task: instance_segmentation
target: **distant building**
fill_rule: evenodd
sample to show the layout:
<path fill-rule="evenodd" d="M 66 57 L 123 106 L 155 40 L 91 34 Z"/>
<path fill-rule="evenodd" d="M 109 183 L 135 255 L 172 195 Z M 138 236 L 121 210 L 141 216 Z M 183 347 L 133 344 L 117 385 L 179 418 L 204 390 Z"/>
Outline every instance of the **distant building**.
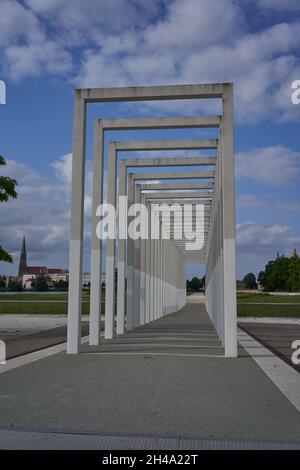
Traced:
<path fill-rule="evenodd" d="M 295 248 L 294 248 L 291 253 L 290 258 L 299 258 L 299 257 Z"/>
<path fill-rule="evenodd" d="M 31 290 L 32 288 L 33 283 L 37 276 L 37 275 L 28 274 L 24 274 L 22 277 L 22 285 L 23 289 L 27 290 Z"/>
<path fill-rule="evenodd" d="M 32 275 L 46 275 L 47 273 L 47 268 L 44 266 L 28 266 L 25 273 L 23 275 L 27 274 Z"/>
<path fill-rule="evenodd" d="M 23 238 L 21 250 L 20 257 L 19 265 L 18 276 L 21 277 L 25 274 L 27 274 L 27 253 L 26 248 L 25 235 Z"/>
<path fill-rule="evenodd" d="M 85 285 L 90 285 L 90 273 L 82 273 L 82 283 L 83 287 Z"/>
<path fill-rule="evenodd" d="M 53 287 L 53 282 L 58 282 L 59 280 L 68 281 L 69 274 L 67 269 L 59 268 L 48 268 L 45 266 L 27 266 L 27 253 L 25 235 L 23 238 L 20 256 L 18 275 L 22 283 L 24 289 L 31 289 L 32 283 L 38 276 L 43 275 L 47 277 L 48 282 L 48 286 L 50 289 L 52 285 Z"/>
<path fill-rule="evenodd" d="M 69 277 L 69 275 L 68 270 L 61 269 L 61 270 L 52 269 L 48 269 L 47 272 L 47 277 L 49 277 L 53 282 L 64 281 L 68 281 Z"/>

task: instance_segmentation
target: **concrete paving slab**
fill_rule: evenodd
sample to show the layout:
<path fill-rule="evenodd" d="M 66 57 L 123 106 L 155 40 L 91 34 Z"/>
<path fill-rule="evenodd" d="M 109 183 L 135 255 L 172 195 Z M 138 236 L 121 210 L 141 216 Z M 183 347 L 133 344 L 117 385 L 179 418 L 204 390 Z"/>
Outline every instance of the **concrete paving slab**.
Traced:
<path fill-rule="evenodd" d="M 278 440 L 286 442 L 298 440 L 300 433 L 300 415 L 294 407 L 246 352 L 241 349 L 239 358 L 207 357 L 196 355 L 172 355 L 140 354 L 136 355 L 88 353 L 73 356 L 60 353 L 1 374 L 0 383 L 0 422 L 4 429 L 22 429 L 105 434 L 115 434 L 165 436 L 180 436 L 184 438 Z M 180 321 L 183 327 L 190 320 L 194 334 L 201 323 L 201 305 L 190 305 L 178 312 L 149 325 L 154 330 L 162 323 L 162 331 L 167 329 L 166 321 L 173 332 L 180 333 Z M 148 327 L 142 327 L 144 333 Z"/>
<path fill-rule="evenodd" d="M 204 305 L 194 304 L 187 304 L 181 311 L 164 317 L 147 325 L 137 328 L 132 332 L 128 332 L 111 340 L 103 340 L 99 346 L 90 346 L 86 344 L 82 347 L 81 351 L 85 353 L 98 354 L 144 354 L 166 355 L 167 354 L 178 355 L 182 354 L 220 356 L 224 356 L 224 349 L 218 336 L 205 310 Z"/>

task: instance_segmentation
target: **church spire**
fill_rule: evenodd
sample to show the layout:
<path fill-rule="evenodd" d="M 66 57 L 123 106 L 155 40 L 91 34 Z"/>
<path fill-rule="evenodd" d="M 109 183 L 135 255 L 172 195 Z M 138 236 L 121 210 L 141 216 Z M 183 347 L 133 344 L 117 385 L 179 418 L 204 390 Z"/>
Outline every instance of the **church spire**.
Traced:
<path fill-rule="evenodd" d="M 26 245 L 25 236 L 23 236 L 23 238 L 20 256 L 19 267 L 18 275 L 21 276 L 22 276 L 25 274 L 27 274 L 27 256 Z"/>

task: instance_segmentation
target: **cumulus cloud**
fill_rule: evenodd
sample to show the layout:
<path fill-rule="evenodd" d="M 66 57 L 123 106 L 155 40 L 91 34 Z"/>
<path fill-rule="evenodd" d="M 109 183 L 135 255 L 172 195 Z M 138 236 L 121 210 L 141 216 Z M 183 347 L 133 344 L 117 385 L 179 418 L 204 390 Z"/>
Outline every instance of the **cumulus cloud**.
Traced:
<path fill-rule="evenodd" d="M 43 29 L 38 19 L 30 10 L 23 7 L 18 1 L 8 0 L 2 0 L 0 3 L 0 47 L 6 46 L 16 42 L 24 37 L 31 41 L 40 41 L 45 38 Z"/>
<path fill-rule="evenodd" d="M 146 29 L 144 37 L 146 44 L 150 47 L 169 50 L 175 46 L 177 53 L 181 50 L 185 52 L 191 48 L 206 47 L 224 40 L 228 41 L 240 33 L 240 29 L 243 17 L 240 9 L 235 3 L 230 0 L 202 0 L 188 0 L 184 2 L 178 0 L 170 4 L 170 5 L 165 19 L 150 26 Z M 222 18 L 222 28 L 219 27 L 220 23 L 220 18 Z"/>
<path fill-rule="evenodd" d="M 102 33 L 113 33 L 117 35 L 125 29 L 129 30 L 144 27 L 148 21 L 153 21 L 161 9 L 165 1 L 157 0 L 146 1 L 142 0 L 72 0 L 72 3 L 68 0 L 26 0 L 26 4 L 30 7 L 32 11 L 48 21 L 56 28 L 60 28 L 62 37 L 69 44 L 77 45 L 84 44 L 91 39 L 97 42 L 101 41 L 102 37 Z"/>
<path fill-rule="evenodd" d="M 72 55 L 66 51 L 58 44 L 52 41 L 43 41 L 43 43 L 33 43 L 29 44 L 12 46 L 7 48 L 4 55 L 6 59 L 6 65 L 13 80 L 17 81 L 28 76 L 39 76 L 44 73 L 47 73 L 51 75 L 59 75 L 64 74 L 72 68 Z"/>
<path fill-rule="evenodd" d="M 1 242 L 13 255 L 17 264 L 21 241 L 24 233 L 27 239 L 30 263 L 47 264 L 51 267 L 59 261 L 63 268 L 68 266 L 68 250 L 70 207 L 70 188 L 72 164 L 72 154 L 65 154 L 50 165 L 54 171 L 54 175 L 45 176 L 20 163 L 9 159 L 6 166 L 1 169 L 1 174 L 16 178 L 18 185 L 18 198 L 1 205 Z M 85 206 L 86 212 L 85 224 L 87 240 L 87 250 L 89 245 L 91 213 L 91 161 L 87 162 Z M 1 272 L 10 269 L 16 270 L 16 265 L 11 268 L 1 263 Z"/>
<path fill-rule="evenodd" d="M 90 49 L 83 57 L 80 71 L 74 81 L 80 87 L 119 85 L 138 85 L 175 83 L 220 82 L 233 81 L 235 85 L 235 101 L 238 120 L 250 124 L 271 117 L 276 120 L 291 120 L 299 117 L 299 109 L 291 104 L 291 82 L 300 76 L 300 63 L 297 53 L 300 36 L 300 22 L 276 24 L 257 32 L 248 32 L 246 26 L 242 35 L 240 26 L 244 21 L 243 13 L 236 3 L 228 0 L 224 9 L 224 2 L 212 2 L 188 0 L 184 3 L 176 1 L 170 2 L 166 19 L 150 24 L 142 31 L 130 32 L 130 41 L 122 40 L 114 41 L 112 35 L 103 35 L 103 40 L 100 47 Z M 176 103 L 171 105 L 164 102 L 150 105 L 163 110 L 194 111 L 204 110 L 199 103 Z M 215 15 L 217 8 L 221 9 L 221 3 L 225 13 L 224 28 L 213 27 L 213 23 L 220 15 Z M 210 29 L 206 33 L 206 26 Z"/>
<path fill-rule="evenodd" d="M 29 76 L 39 76 L 43 74 L 56 75 L 63 75 L 72 70 L 72 54 L 63 47 L 58 37 L 49 38 L 46 27 L 30 9 L 24 7 L 20 2 L 10 0 L 3 0 L 0 4 L 0 50 L 2 57 L 2 64 L 3 70 L 12 80 L 17 81 Z"/>
<path fill-rule="evenodd" d="M 250 254 L 275 256 L 278 251 L 284 253 L 289 253 L 294 246 L 300 243 L 300 237 L 296 237 L 292 235 L 288 226 L 278 224 L 270 225 L 261 224 L 251 221 L 247 221 L 236 225 L 237 233 L 237 245 L 239 253 Z"/>
<path fill-rule="evenodd" d="M 52 181 L 35 171 L 24 165 L 8 159 L 6 167 L 1 170 L 2 174 L 14 177 L 18 183 L 18 199 L 9 201 L 1 209 L 1 236 L 4 244 L 13 251 L 19 249 L 19 241 L 22 234 L 30 234 L 33 252 L 37 252 L 41 251 L 43 246 L 47 245 L 46 238 L 50 233 L 57 233 L 55 250 L 66 249 L 68 236 L 69 198 L 69 187 L 67 188 L 57 180 Z"/>
<path fill-rule="evenodd" d="M 27 0 L 23 2 L 4 0 L 0 3 L 0 45 L 3 49 L 3 66 L 8 76 L 16 80 L 29 76 L 45 74 L 58 76 L 67 75 L 71 84 L 80 87 L 123 86 L 231 81 L 235 82 L 235 95 L 236 115 L 240 122 L 251 124 L 268 119 L 286 121 L 299 119 L 299 108 L 291 104 L 291 82 L 300 76 L 299 46 L 300 34 L 300 21 L 294 18 L 288 23 L 276 23 L 253 30 L 242 3 L 231 0 L 169 0 L 153 0 L 149 3 L 142 0 L 55 0 Z M 215 109 L 199 103 L 157 103 L 147 104 L 159 112 L 215 112 Z M 295 11 L 299 1 L 259 0 L 252 3 L 255 12 L 255 6 L 261 9 L 271 8 Z M 222 17 L 222 28 L 218 26 Z"/>
<path fill-rule="evenodd" d="M 50 168 L 51 166 L 55 171 L 56 177 L 60 180 L 69 188 L 71 183 L 72 175 L 72 155 L 73 154 L 69 153 L 60 157 L 60 159 L 50 164 Z"/>
<path fill-rule="evenodd" d="M 238 153 L 236 156 L 236 176 L 240 179 L 251 179 L 263 184 L 267 184 L 273 186 L 288 186 L 299 181 L 300 173 L 300 153 L 280 145 L 276 146 L 263 148 L 253 148 L 247 151 Z"/>

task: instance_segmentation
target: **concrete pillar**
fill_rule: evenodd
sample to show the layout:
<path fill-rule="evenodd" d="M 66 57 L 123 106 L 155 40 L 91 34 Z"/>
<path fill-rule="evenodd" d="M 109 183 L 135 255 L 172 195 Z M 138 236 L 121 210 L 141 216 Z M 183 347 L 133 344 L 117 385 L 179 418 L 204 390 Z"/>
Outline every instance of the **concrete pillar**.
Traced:
<path fill-rule="evenodd" d="M 115 239 L 107 238 L 106 241 L 106 284 L 105 317 L 105 339 L 112 339 L 114 334 L 115 299 Z M 111 142 L 109 145 L 108 177 L 108 184 L 107 203 L 115 208 L 116 206 L 116 193 L 115 189 L 116 185 L 116 160 L 115 156 L 116 152 L 115 147 L 115 143 Z M 115 225 L 116 227 L 116 220 Z"/>
<path fill-rule="evenodd" d="M 145 270 L 146 274 L 145 279 L 145 315 L 146 323 L 149 323 L 151 320 L 151 313 L 150 315 L 151 307 L 150 305 L 151 301 L 150 299 L 151 295 L 150 291 L 151 287 L 151 254 L 152 256 L 151 249 L 151 240 L 150 236 L 151 230 L 151 217 L 149 209 L 149 205 L 148 208 L 148 233 L 149 235 L 147 240 L 146 241 L 145 265 Z M 145 203 L 147 207 L 146 199 L 145 197 Z"/>
<path fill-rule="evenodd" d="M 102 263 L 102 240 L 97 237 L 96 230 L 97 221 L 96 212 L 97 208 L 103 201 L 103 151 L 104 133 L 101 122 L 100 120 L 96 120 L 94 124 L 93 179 L 92 200 L 92 214 L 91 255 L 91 270 L 90 293 L 90 308 L 89 345 L 98 345 L 100 338 L 101 312 L 101 305 L 102 289 L 101 285 Z"/>
<path fill-rule="evenodd" d="M 126 244 L 125 233 L 123 238 L 119 237 L 118 244 L 119 242 L 118 251 L 118 266 L 117 289 L 117 334 L 124 334 L 125 328 L 125 305 L 126 269 Z M 119 202 L 124 201 L 126 194 L 126 167 L 125 163 L 121 159 L 119 167 Z M 121 208 L 120 209 L 120 216 L 125 219 L 125 225 L 127 231 L 127 205 Z M 120 233 L 120 219 L 119 221 L 119 235 Z M 123 223 L 123 219 L 121 222 Z"/>
<path fill-rule="evenodd" d="M 85 140 L 86 118 L 86 105 L 79 90 L 76 89 L 74 105 L 73 147 L 72 158 L 72 184 L 71 207 L 70 247 L 69 258 L 69 285 L 68 308 L 67 348 L 67 354 L 75 354 L 79 353 L 81 334 L 81 314 L 82 266 L 84 207 L 84 190 L 85 168 Z"/>
<path fill-rule="evenodd" d="M 146 264 L 146 239 L 141 239 L 140 242 L 140 325 L 144 325 L 147 321 L 146 320 Z M 145 205 L 145 195 L 140 195 L 141 204 Z M 144 222 L 148 223 L 148 220 Z M 139 191 L 140 193 L 140 188 Z"/>
<path fill-rule="evenodd" d="M 133 292 L 133 307 L 134 327 L 140 326 L 140 267 L 140 239 L 138 239 L 133 241 L 133 281 L 134 285 Z M 134 198 L 134 203 L 139 204 L 140 202 L 140 191 L 134 183 L 134 179 L 133 181 L 134 186 L 133 190 Z"/>
<path fill-rule="evenodd" d="M 223 103 L 222 136 L 222 152 L 223 162 L 222 167 L 223 211 L 223 229 L 224 241 L 223 252 L 224 300 L 224 314 L 225 322 L 224 326 L 225 346 L 225 355 L 228 357 L 237 357 L 237 316 L 236 293 L 236 267 L 235 226 L 235 203 L 234 160 L 233 121 L 233 88 L 232 84 L 224 84 Z"/>
<path fill-rule="evenodd" d="M 127 290 L 126 313 L 126 329 L 131 331 L 134 327 L 134 308 L 133 304 L 134 298 L 134 272 L 133 259 L 134 251 L 133 240 L 128 236 L 127 245 Z M 129 173 L 127 179 L 128 210 L 133 203 L 134 198 L 133 191 L 133 177 L 132 173 Z M 132 219 L 128 214 L 128 226 Z"/>

